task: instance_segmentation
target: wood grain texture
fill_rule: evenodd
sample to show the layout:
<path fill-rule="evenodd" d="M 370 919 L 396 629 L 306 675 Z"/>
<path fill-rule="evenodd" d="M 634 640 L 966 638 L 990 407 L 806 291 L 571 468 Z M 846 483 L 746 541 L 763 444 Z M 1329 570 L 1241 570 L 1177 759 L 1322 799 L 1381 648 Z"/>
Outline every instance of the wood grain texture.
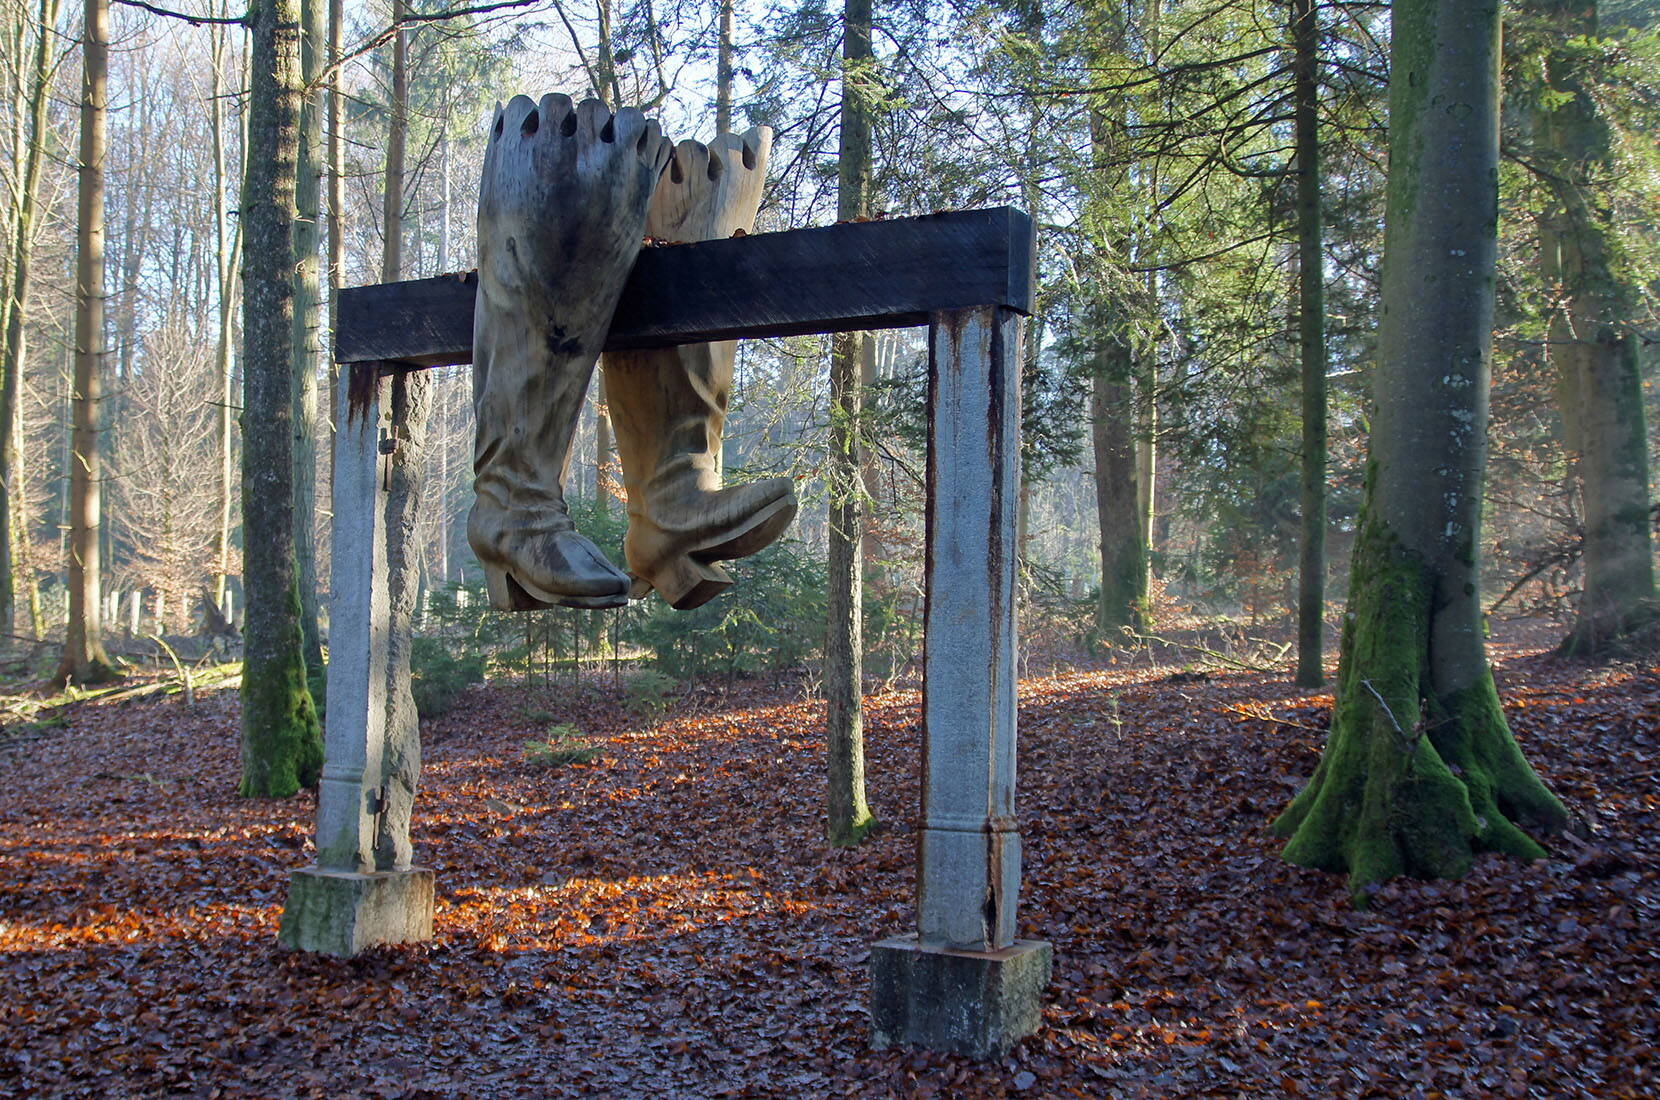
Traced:
<path fill-rule="evenodd" d="M 669 346 L 725 339 L 772 337 L 923 325 L 935 311 L 996 305 L 1030 314 L 1033 300 L 1033 228 L 1028 216 L 1014 208 L 1003 207 L 796 230 L 643 250 L 622 293 L 604 350 L 610 351 Z M 389 361 L 405 366 L 433 366 L 471 362 L 476 272 L 341 290 L 335 345 L 336 362 Z"/>

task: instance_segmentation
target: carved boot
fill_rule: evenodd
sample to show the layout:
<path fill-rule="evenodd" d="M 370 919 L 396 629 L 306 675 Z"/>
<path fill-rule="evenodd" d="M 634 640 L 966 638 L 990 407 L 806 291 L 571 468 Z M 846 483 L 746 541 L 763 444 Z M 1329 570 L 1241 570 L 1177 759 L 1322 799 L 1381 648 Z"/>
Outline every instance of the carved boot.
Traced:
<path fill-rule="evenodd" d="M 549 606 L 610 607 L 626 604 L 629 580 L 571 523 L 563 496 L 563 481 L 589 381 L 624 283 L 642 245 L 647 209 L 672 148 L 653 123 L 631 108 L 612 114 L 595 99 L 575 107 L 567 96 L 554 94 L 536 103 L 520 95 L 495 114 L 483 168 L 478 217 L 479 274 L 474 334 L 475 500 L 468 522 L 469 541 L 484 570 L 492 605 L 507 611 Z"/>
<path fill-rule="evenodd" d="M 792 487 L 785 477 L 723 489 L 717 464 L 734 369 L 735 343 L 731 341 L 606 355 L 603 380 L 623 470 L 630 519 L 624 550 L 634 581 L 631 594 L 639 599 L 655 588 L 675 608 L 685 610 L 701 605 L 731 585 L 731 576 L 716 563 L 753 554 L 777 539 L 797 511 Z M 645 230 L 651 236 L 677 242 L 721 239 L 752 228 L 764 183 L 771 131 L 761 126 L 741 136 L 722 134 L 707 147 L 692 141 L 680 142 L 652 200 Z"/>

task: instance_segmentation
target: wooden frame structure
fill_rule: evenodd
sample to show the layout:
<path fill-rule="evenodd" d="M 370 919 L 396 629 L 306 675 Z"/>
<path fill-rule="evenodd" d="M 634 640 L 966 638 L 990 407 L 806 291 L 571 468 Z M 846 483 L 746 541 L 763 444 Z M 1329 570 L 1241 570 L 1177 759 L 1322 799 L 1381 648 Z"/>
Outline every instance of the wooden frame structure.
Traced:
<path fill-rule="evenodd" d="M 1002 208 L 859 223 L 645 249 L 629 278 L 607 339 L 607 351 L 723 340 L 928 325 L 929 339 L 923 825 L 918 847 L 918 927 L 913 935 L 879 943 L 872 957 L 874 1039 L 880 1046 L 904 1041 L 989 1058 L 1035 1028 L 1051 962 L 1048 944 L 1015 939 L 1021 844 L 1014 814 L 1016 715 L 1015 577 L 1023 327 L 1033 304 L 1034 231 L 1025 213 Z M 371 944 L 430 936 L 431 877 L 420 870 L 412 906 L 383 896 L 373 854 L 387 685 L 388 587 L 385 524 L 390 456 L 387 411 L 392 374 L 471 360 L 475 276 L 463 275 L 349 289 L 341 291 L 334 357 L 346 373 L 336 439 L 332 600 L 325 768 L 320 791 L 316 867 L 296 874 L 292 911 L 302 875 L 321 876 L 349 898 L 305 932 L 283 935 L 296 946 L 348 955 Z"/>

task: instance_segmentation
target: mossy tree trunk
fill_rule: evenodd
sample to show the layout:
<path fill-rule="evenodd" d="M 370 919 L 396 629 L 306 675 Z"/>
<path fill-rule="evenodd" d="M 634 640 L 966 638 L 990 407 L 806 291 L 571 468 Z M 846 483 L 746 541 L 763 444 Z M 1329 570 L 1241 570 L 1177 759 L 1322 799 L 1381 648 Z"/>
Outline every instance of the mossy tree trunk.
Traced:
<path fill-rule="evenodd" d="M 1485 654 L 1479 584 L 1480 519 L 1485 461 L 1496 255 L 1499 11 L 1496 0 L 1400 0 L 1394 9 L 1385 259 L 1368 483 L 1354 559 L 1332 732 L 1314 777 L 1276 822 L 1289 862 L 1347 873 L 1356 902 L 1363 904 L 1380 883 L 1395 876 L 1452 877 L 1464 873 L 1476 852 L 1497 851 L 1531 859 L 1544 853 L 1524 829 L 1548 834 L 1567 825 L 1567 813 L 1525 761 L 1504 719 Z"/>
<path fill-rule="evenodd" d="M 306 678 L 296 557 L 294 491 L 294 330 L 296 182 L 302 93 L 299 0 L 259 0 L 249 11 L 251 88 L 242 215 L 246 246 L 243 259 L 243 482 L 244 572 L 247 597 L 242 702 L 242 795 L 283 798 L 317 782 L 322 764 L 322 739 Z"/>
<path fill-rule="evenodd" d="M 1301 527 L 1298 600 L 1298 652 L 1296 684 L 1316 688 L 1323 683 L 1325 541 L 1327 514 L 1325 475 L 1327 439 L 1326 354 L 1324 335 L 1323 222 L 1318 114 L 1320 30 L 1315 0 L 1292 0 L 1292 20 L 1295 134 L 1297 179 L 1297 211 L 1301 403 L 1300 509 Z"/>
<path fill-rule="evenodd" d="M 1598 33 L 1596 0 L 1539 0 L 1539 8 L 1558 32 L 1546 61 L 1546 81 L 1563 98 L 1554 109 L 1541 109 L 1539 158 L 1552 203 L 1541 222 L 1542 267 L 1554 290 L 1548 343 L 1566 430 L 1566 444 L 1580 486 L 1584 517 L 1583 590 L 1572 631 L 1562 646 L 1565 653 L 1597 655 L 1622 634 L 1657 618 L 1651 535 L 1649 469 L 1638 334 L 1630 330 L 1638 296 L 1619 272 L 1627 267 L 1612 208 L 1603 192 L 1613 176 L 1613 134 L 1580 76 L 1585 39 Z"/>

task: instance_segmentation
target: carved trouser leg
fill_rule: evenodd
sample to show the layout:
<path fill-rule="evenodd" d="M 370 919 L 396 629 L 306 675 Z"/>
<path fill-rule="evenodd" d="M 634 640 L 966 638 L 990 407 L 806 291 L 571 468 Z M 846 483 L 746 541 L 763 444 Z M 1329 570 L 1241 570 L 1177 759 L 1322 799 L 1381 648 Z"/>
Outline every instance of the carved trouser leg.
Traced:
<path fill-rule="evenodd" d="M 563 480 L 587 387 L 621 290 L 643 240 L 647 207 L 670 150 L 655 124 L 631 108 L 612 114 L 594 99 L 574 107 L 567 96 L 547 95 L 537 104 L 520 95 L 496 113 L 484 164 L 478 217 L 479 277 L 474 333 L 475 503 L 469 518 L 469 540 L 483 567 L 494 607 L 519 611 L 555 603 L 580 607 L 611 607 L 626 603 L 629 582 L 591 542 L 575 531 L 563 498 Z"/>
<path fill-rule="evenodd" d="M 628 496 L 629 526 L 624 548 L 638 598 L 656 588 L 671 605 L 682 610 L 698 607 L 732 584 L 730 576 L 715 563 L 754 554 L 777 538 L 795 515 L 796 504 L 789 479 L 779 478 L 723 489 L 717 462 L 733 375 L 735 344 L 731 341 L 606 355 L 604 380 Z M 750 231 L 760 201 L 772 133 L 758 127 L 741 136 L 722 134 L 708 146 L 682 141 L 653 198 L 645 229 L 649 235 L 676 242 L 726 238 L 738 230 Z"/>

